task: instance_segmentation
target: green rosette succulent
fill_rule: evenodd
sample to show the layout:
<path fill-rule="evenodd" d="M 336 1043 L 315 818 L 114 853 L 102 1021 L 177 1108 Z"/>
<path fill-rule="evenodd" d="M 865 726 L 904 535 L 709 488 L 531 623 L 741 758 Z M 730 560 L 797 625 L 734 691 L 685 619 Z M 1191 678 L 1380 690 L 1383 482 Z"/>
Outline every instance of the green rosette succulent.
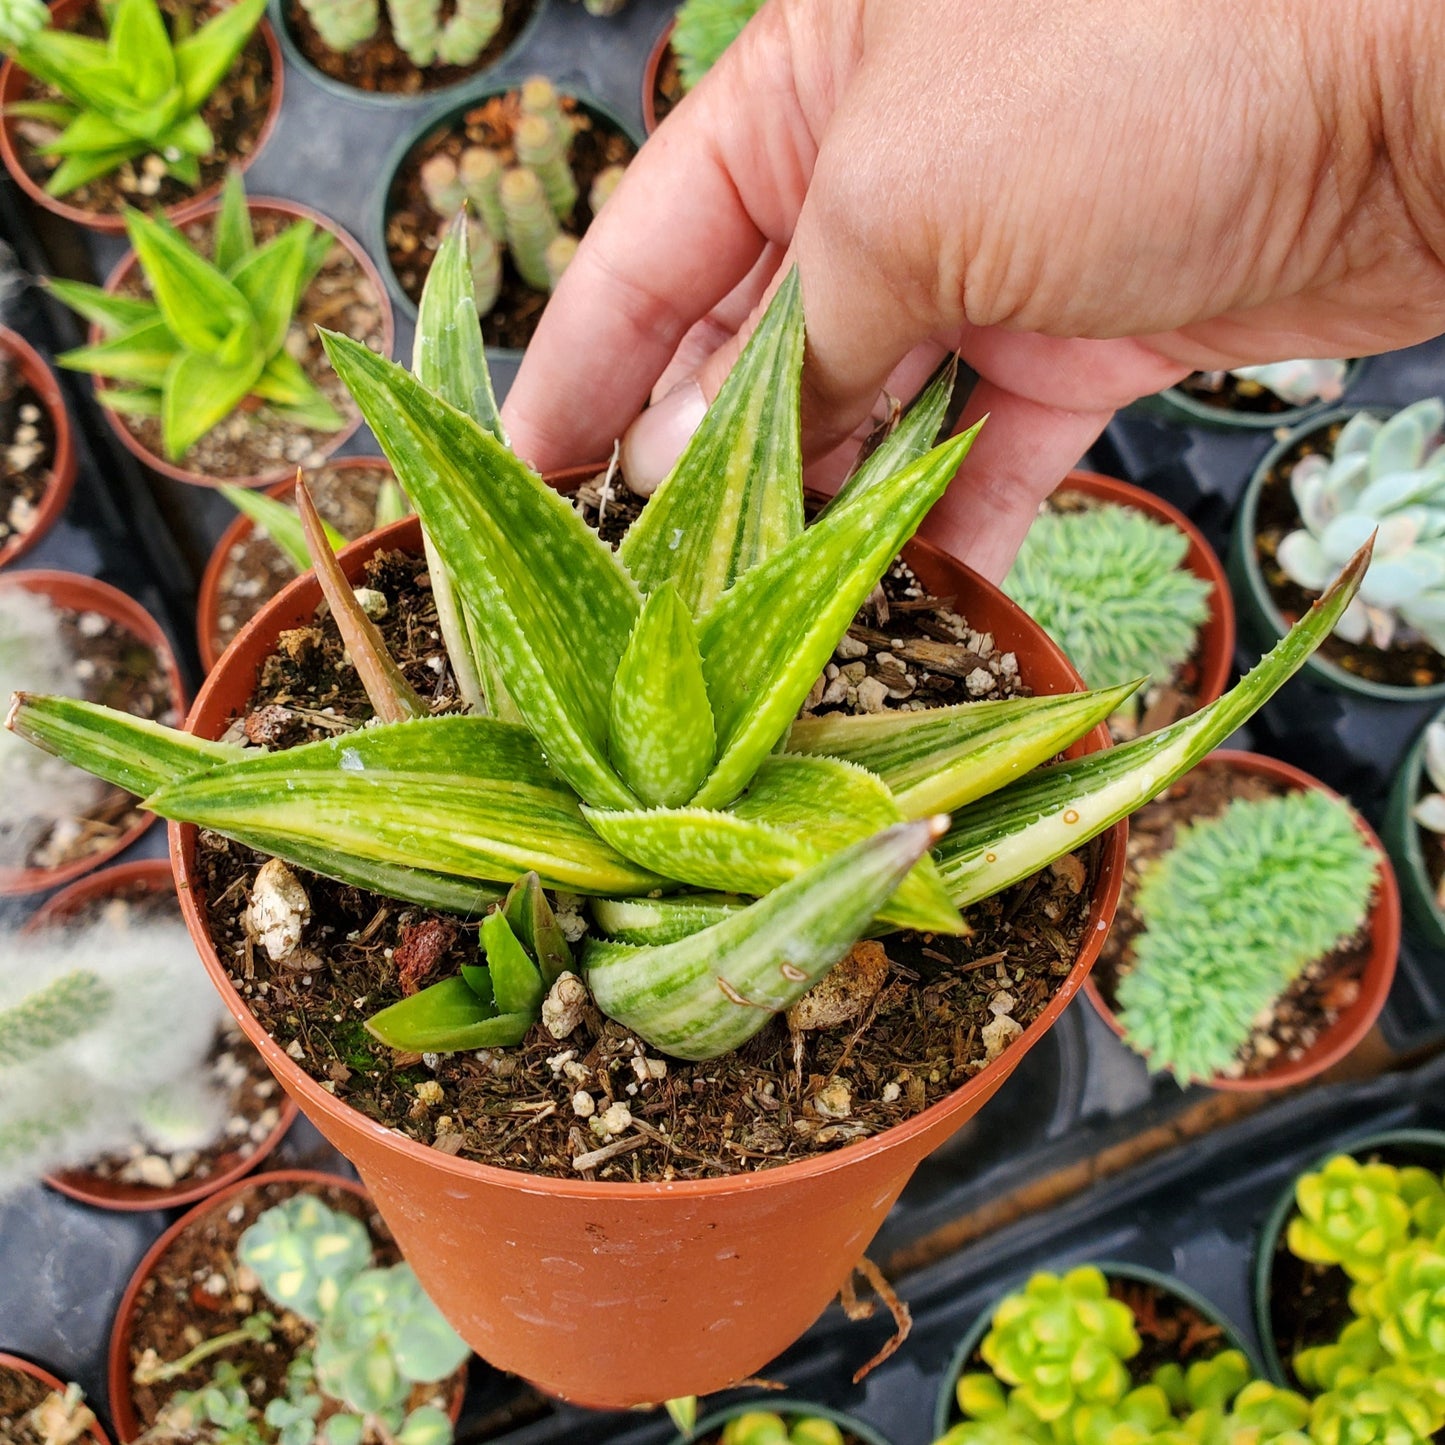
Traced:
<path fill-rule="evenodd" d="M 843 1445 L 843 1433 L 835 1422 L 824 1417 L 804 1414 L 792 1416 L 787 1420 L 780 1414 L 769 1411 L 748 1411 L 727 1421 L 722 1430 L 721 1445 Z"/>
<path fill-rule="evenodd" d="M 1361 1162 L 1346 1154 L 1329 1159 L 1320 1170 L 1302 1175 L 1295 1188 L 1298 1214 L 1290 1220 L 1287 1231 L 1287 1247 L 1299 1258 L 1319 1264 L 1339 1264 L 1352 1280 L 1370 1283 L 1381 1277 L 1391 1255 L 1407 1241 L 1411 1228 L 1411 1203 L 1402 1192 L 1401 1171 L 1381 1162 Z"/>
<path fill-rule="evenodd" d="M 242 1235 L 237 1246 L 237 1259 L 256 1274 L 268 1298 L 314 1324 L 332 1311 L 351 1281 L 372 1263 L 372 1238 L 363 1224 L 353 1216 L 333 1210 L 313 1194 L 300 1193 L 263 1213 Z"/>
<path fill-rule="evenodd" d="M 1294 1371 L 1300 1382 L 1313 1391 L 1322 1392 L 1367 1378 L 1390 1361 L 1380 1342 L 1376 1321 L 1364 1318 L 1354 1318 L 1345 1327 L 1336 1341 L 1304 1349 L 1296 1353 L 1293 1362 Z"/>
<path fill-rule="evenodd" d="M 1429 1399 L 1413 1384 L 1389 1368 L 1321 1394 L 1312 1403 L 1308 1437 L 1317 1445 L 1423 1445 L 1445 1424 L 1445 1406 Z"/>
<path fill-rule="evenodd" d="M 1433 1392 L 1445 1405 L 1445 1254 L 1422 1245 L 1396 1254 L 1389 1263 L 1382 1279 L 1365 1288 L 1365 1305 L 1370 1319 L 1377 1323 L 1379 1344 L 1394 1366 L 1423 1389 Z"/>

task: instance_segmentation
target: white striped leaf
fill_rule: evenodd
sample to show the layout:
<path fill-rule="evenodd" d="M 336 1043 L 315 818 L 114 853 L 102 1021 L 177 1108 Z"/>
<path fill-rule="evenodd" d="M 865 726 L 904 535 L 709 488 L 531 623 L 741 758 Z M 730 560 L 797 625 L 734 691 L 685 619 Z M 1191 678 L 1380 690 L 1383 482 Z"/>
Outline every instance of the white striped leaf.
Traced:
<path fill-rule="evenodd" d="M 613 941 L 637 945 L 671 943 L 724 920 L 749 905 L 747 899 L 721 893 L 684 893 L 662 898 L 594 899 L 590 905 L 593 921 Z"/>

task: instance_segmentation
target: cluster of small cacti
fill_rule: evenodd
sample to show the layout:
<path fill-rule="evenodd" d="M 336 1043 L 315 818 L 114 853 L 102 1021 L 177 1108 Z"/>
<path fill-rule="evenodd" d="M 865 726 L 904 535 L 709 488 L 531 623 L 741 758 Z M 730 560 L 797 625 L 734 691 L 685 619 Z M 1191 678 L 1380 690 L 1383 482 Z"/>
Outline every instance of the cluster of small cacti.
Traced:
<path fill-rule="evenodd" d="M 429 206 L 446 222 L 466 206 L 470 209 L 469 251 L 479 314 L 487 314 L 495 304 L 501 287 L 503 251 L 508 252 L 519 275 L 528 286 L 547 293 L 555 288 L 578 246 L 577 238 L 562 228 L 576 209 L 579 192 L 569 159 L 575 128 L 554 87 L 543 77 L 533 77 L 522 84 L 512 142 L 516 163 L 508 166 L 499 152 L 482 145 L 468 146 L 456 160 L 444 153 L 433 154 L 422 164 L 419 178 Z M 595 216 L 620 182 L 623 167 L 611 166 L 598 173 L 589 192 L 589 205 Z"/>
<path fill-rule="evenodd" d="M 1219 816 L 1178 829 L 1172 848 L 1145 869 L 1133 902 L 1145 926 L 1134 940 L 1132 969 L 1121 979 L 1117 993 L 1126 1040 L 1157 1070 L 1168 1070 L 1184 1082 L 1229 1072 L 1259 1018 L 1303 970 L 1353 936 L 1366 917 L 1378 869 L 1378 858 L 1359 830 L 1349 805 L 1318 790 L 1306 789 L 1270 798 L 1236 800 Z"/>
<path fill-rule="evenodd" d="M 761 8 L 762 0 L 685 0 L 677 12 L 670 43 L 678 62 L 680 76 L 684 90 L 691 90 L 737 37 L 750 19 Z"/>
<path fill-rule="evenodd" d="M 443 0 L 387 0 L 387 11 L 396 42 L 415 66 L 423 68 L 433 65 L 468 65 L 477 59 L 500 28 L 503 18 L 503 0 L 456 0 L 451 15 L 442 20 Z M 334 51 L 346 52 L 374 37 L 380 22 L 380 0 L 301 0 L 307 14 L 324 44 Z"/>
<path fill-rule="evenodd" d="M 1302 1350 L 1292 1360 L 1297 1378 L 1317 1396 L 1312 1403 L 1311 1435 L 1323 1445 L 1352 1445 L 1355 1441 L 1427 1440 L 1445 1425 L 1445 1184 L 1437 1173 L 1418 1166 L 1399 1167 L 1340 1154 L 1297 1181 L 1295 1214 L 1285 1234 L 1289 1251 L 1305 1261 L 1340 1267 L 1353 1283 L 1349 1295 L 1351 1318 L 1335 1342 Z"/>
<path fill-rule="evenodd" d="M 372 1242 L 359 1220 L 330 1208 L 313 1194 L 301 1193 L 262 1214 L 240 1237 L 236 1262 L 254 1272 L 268 1301 L 311 1325 L 315 1343 L 295 1353 L 287 1374 L 288 1393 L 259 1406 L 249 1396 L 236 1365 L 228 1361 L 218 1364 L 204 1389 L 177 1394 L 164 1408 L 157 1429 L 192 1439 L 186 1432 L 214 1427 L 230 1445 L 310 1445 L 319 1438 L 327 1445 L 451 1445 L 452 1425 L 445 1411 L 431 1404 L 407 1410 L 413 1388 L 445 1381 L 467 1359 L 469 1351 L 424 1292 L 408 1264 L 372 1269 Z M 152 1379 L 172 1377 L 214 1352 L 205 1341 L 182 1360 L 150 1372 Z M 262 1343 L 272 1338 L 274 1320 L 266 1315 L 246 1335 Z"/>
<path fill-rule="evenodd" d="M 1368 413 L 1358 412 L 1342 427 L 1330 456 L 1312 453 L 1298 459 L 1290 476 L 1290 489 L 1303 525 L 1280 540 L 1276 561 L 1289 579 L 1308 592 L 1319 591 L 1327 582 L 1338 557 L 1349 552 L 1352 539 L 1376 536 L 1373 558 L 1358 595 L 1336 625 L 1335 633 L 1348 643 L 1388 648 L 1398 640 L 1420 639 L 1438 652 L 1445 652 L 1445 446 L 1439 438 L 1445 419 L 1445 402 L 1432 397 L 1405 408 L 1383 423 Z"/>
<path fill-rule="evenodd" d="M 1003 588 L 1053 637 L 1091 687 L 1114 686 L 1145 676 L 1158 683 L 1169 683 L 1194 651 L 1200 627 L 1208 618 L 1209 585 L 1183 566 L 1190 542 L 1182 531 L 1128 506 L 1105 504 L 1067 510 L 1049 505 L 1034 519 Z"/>
<path fill-rule="evenodd" d="M 1086 1265 L 1059 1276 L 1042 1272 L 999 1304 L 979 1350 L 990 1372 L 963 1373 L 956 1384 L 956 1400 L 965 1420 L 952 1428 L 938 1445 L 1163 1445 L 1205 1445 L 1209 1442 L 1249 1442 L 1253 1445 L 1301 1445 L 1311 1409 L 1303 1397 L 1254 1378 L 1246 1356 L 1232 1348 L 1186 1366 L 1170 1360 L 1157 1367 L 1144 1382 L 1136 1382 L 1129 1364 L 1143 1348 L 1133 1313 L 1124 1302 L 1110 1298 L 1108 1282 L 1099 1269 Z"/>

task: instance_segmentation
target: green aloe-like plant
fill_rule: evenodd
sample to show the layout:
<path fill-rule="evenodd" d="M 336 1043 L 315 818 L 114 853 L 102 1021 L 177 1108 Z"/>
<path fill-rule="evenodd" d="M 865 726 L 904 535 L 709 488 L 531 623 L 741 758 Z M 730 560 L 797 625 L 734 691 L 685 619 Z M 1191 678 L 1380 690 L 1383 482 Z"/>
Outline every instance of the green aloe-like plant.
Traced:
<path fill-rule="evenodd" d="M 189 33 L 173 40 L 156 0 L 122 0 L 98 7 L 107 22 L 107 37 L 103 40 L 54 27 L 44 0 L 6 0 L 0 7 L 0 48 L 33 77 L 61 93 L 60 101 L 19 101 L 6 106 L 7 115 L 31 118 L 61 128 L 55 139 L 40 147 L 41 154 L 60 158 L 44 189 L 60 197 L 142 155 L 156 155 L 175 179 L 194 187 L 201 181 L 200 160 L 214 150 L 214 137 L 199 113 L 236 60 L 265 11 L 265 0 L 238 0 Z"/>
<path fill-rule="evenodd" d="M 445 640 L 471 713 L 431 717 L 331 579 L 328 597 L 381 723 L 272 755 L 155 728 L 74 701 L 19 695 L 8 721 L 23 736 L 131 789 L 161 816 L 202 825 L 305 868 L 395 897 L 461 913 L 485 911 L 521 876 L 594 898 L 597 917 L 625 915 L 628 940 L 591 938 L 579 962 L 598 1008 L 665 1053 L 696 1060 L 733 1050 L 820 980 L 869 928 L 967 932 L 959 907 L 997 892 L 1087 842 L 1174 781 L 1261 705 L 1328 633 L 1368 561 L 1363 551 L 1337 586 L 1233 692 L 1173 728 L 1084 759 L 1046 763 L 1115 709 L 1130 688 L 871 717 L 794 720 L 850 622 L 967 455 L 977 428 L 929 448 L 946 409 L 952 373 L 942 374 L 821 517 L 805 528 L 798 412 L 804 329 L 797 276 L 787 279 L 692 441 L 615 551 L 505 445 L 476 323 L 465 224 L 455 223 L 433 265 L 420 309 L 415 375 L 336 334 L 325 345 L 420 515 Z M 390 1038 L 425 1037 L 430 1050 L 465 1047 L 500 1012 L 496 999 L 464 999 L 446 981 L 417 993 L 388 1018 Z"/>
<path fill-rule="evenodd" d="M 241 178 L 234 171 L 227 179 L 215 224 L 212 259 L 201 256 L 175 225 L 130 209 L 125 216 L 128 235 L 153 296 L 150 300 L 119 295 L 83 283 L 53 278 L 49 286 L 63 302 L 100 328 L 104 339 L 59 355 L 58 364 L 121 383 L 98 393 L 99 401 L 113 411 L 160 417 L 166 456 L 175 461 L 248 397 L 254 397 L 285 419 L 316 430 L 337 431 L 345 423 L 285 345 L 298 304 L 334 244 L 334 237 L 307 220 L 297 220 L 264 244 L 257 246 Z"/>

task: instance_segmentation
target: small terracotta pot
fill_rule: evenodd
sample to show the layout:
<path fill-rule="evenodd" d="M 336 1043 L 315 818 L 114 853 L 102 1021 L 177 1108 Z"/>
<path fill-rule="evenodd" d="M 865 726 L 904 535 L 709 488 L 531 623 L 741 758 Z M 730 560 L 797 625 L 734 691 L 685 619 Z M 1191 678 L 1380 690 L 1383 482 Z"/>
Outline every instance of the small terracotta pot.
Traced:
<path fill-rule="evenodd" d="M 1349 1054 L 1373 1026 L 1384 1005 L 1395 973 L 1401 930 L 1400 893 L 1387 854 L 1372 828 L 1351 804 L 1358 830 L 1377 856 L 1377 883 L 1367 922 L 1370 950 L 1356 999 L 1298 1060 L 1281 1062 L 1262 1075 L 1236 1078 L 1217 1076 L 1207 1081 L 1207 1087 L 1228 1092 L 1266 1092 L 1297 1086 L 1316 1077 Z M 1289 791 L 1312 789 L 1339 801 L 1350 802 L 1323 783 L 1299 769 L 1266 755 L 1219 749 L 1203 760 L 1199 767 L 1222 766 L 1243 774 L 1261 777 Z M 1125 1037 L 1119 1019 L 1105 1001 L 1095 978 L 1086 979 L 1083 990 L 1098 1014 L 1119 1038 Z"/>
<path fill-rule="evenodd" d="M 1273 1280 L 1275 1260 L 1290 1220 L 1297 1211 L 1295 1192 L 1300 1175 L 1320 1169 L 1329 1159 L 1344 1153 L 1361 1160 L 1378 1151 L 1393 1152 L 1438 1174 L 1445 1168 L 1445 1132 L 1417 1129 L 1403 1129 L 1373 1134 L 1331 1149 L 1292 1179 L 1271 1210 L 1260 1233 L 1254 1256 L 1253 1287 L 1255 1318 L 1266 1376 L 1276 1384 L 1297 1390 L 1302 1387 L 1279 1353 L 1273 1321 Z M 1348 1315 L 1338 1323 L 1343 1327 Z"/>
<path fill-rule="evenodd" d="M 1097 502 L 1128 506 L 1183 532 L 1190 542 L 1183 566 L 1212 589 L 1209 599 L 1210 616 L 1200 630 L 1198 649 L 1200 677 L 1197 690 L 1201 707 L 1219 698 L 1227 688 L 1233 664 L 1235 641 L 1234 605 L 1223 564 L 1198 528 L 1180 510 L 1144 489 L 1102 474 L 1078 470 L 1071 471 L 1055 492 L 1076 492 Z"/>
<path fill-rule="evenodd" d="M 670 49 L 672 33 L 675 27 L 675 18 L 669 20 L 649 51 L 642 78 L 641 103 L 645 135 L 651 136 L 659 124 L 656 107 L 657 79 L 664 57 Z"/>
<path fill-rule="evenodd" d="M 719 1431 L 732 1420 L 754 1411 L 772 1413 L 790 1422 L 801 1416 L 825 1419 L 838 1426 L 845 1436 L 851 1436 L 863 1445 L 893 1445 L 890 1440 L 873 1427 L 838 1410 L 789 1395 L 765 1394 L 731 1404 L 700 1419 L 689 1437 L 679 1434 L 674 1437 L 673 1445 L 689 1445 Z"/>
<path fill-rule="evenodd" d="M 239 1180 L 189 1210 L 165 1230 L 143 1257 L 121 1298 L 112 1327 L 107 1356 L 107 1386 L 113 1421 L 120 1445 L 127 1445 L 142 1433 L 143 1427 L 135 1410 L 131 1391 L 130 1346 L 140 1291 L 162 1257 L 188 1228 L 207 1216 L 224 1208 L 234 1196 L 245 1190 L 271 1184 L 296 1184 L 300 1194 L 307 1186 L 334 1187 L 372 1203 L 364 1187 L 345 1177 L 311 1170 L 279 1170 Z M 459 1416 L 465 1392 L 465 1366 L 461 1367 L 447 1411 L 454 1425 Z"/>
<path fill-rule="evenodd" d="M 480 1355 L 557 1396 L 594 1407 L 618 1407 L 716 1391 L 756 1372 L 805 1331 L 838 1292 L 920 1160 L 976 1113 L 1065 1009 L 1096 957 L 1115 906 L 1123 872 L 1125 829 L 1122 823 L 1103 835 L 1080 955 L 1042 1013 L 1000 1057 L 950 1096 L 900 1126 L 814 1158 L 727 1179 L 630 1184 L 538 1177 L 445 1155 L 372 1121 L 320 1087 L 269 1036 L 238 995 L 210 940 L 192 827 L 173 823 L 169 835 L 183 909 L 200 953 L 224 1000 L 284 1086 L 330 1142 L 355 1164 L 429 1294 Z M 1020 655 L 1020 668 L 1038 693 L 1075 691 L 1078 676 L 1043 631 L 996 589 L 928 543 L 914 541 L 903 553 L 932 593 L 955 597 L 972 625 Z M 310 622 L 321 597 L 313 575 L 292 583 L 239 634 L 205 684 L 186 726 L 199 737 L 216 737 L 249 702 L 258 670 L 280 631 Z M 339 555 L 345 575 L 356 580 L 370 555 L 387 547 L 420 550 L 420 525 L 414 516 L 352 545 Z M 1108 745 L 1102 726 L 1070 750 L 1075 756 Z M 564 492 L 599 470 L 591 466 L 550 480 Z M 646 1348 L 618 1349 L 617 1340 L 646 1341 Z"/>
<path fill-rule="evenodd" d="M 59 385 L 50 367 L 24 338 L 5 327 L 0 327 L 0 349 L 17 364 L 26 383 L 34 390 L 49 414 L 54 430 L 54 441 L 50 481 L 43 494 L 33 528 L 22 536 L 14 536 L 0 546 L 0 568 L 16 560 L 42 539 L 65 508 L 73 486 L 77 469 L 71 424 Z"/>
<path fill-rule="evenodd" d="M 1256 1355 L 1237 1327 L 1212 1303 L 1177 1279 L 1142 1265 L 1120 1262 L 1102 1262 L 1095 1266 L 1109 1279 L 1144 1284 L 1182 1300 L 1220 1330 L 1222 1339 L 1221 1350 L 1236 1349 L 1244 1355 L 1253 1371 L 1259 1367 Z M 979 1315 L 954 1351 L 944 1376 L 935 1407 L 934 1436 L 941 1437 L 962 1418 L 956 1402 L 956 1385 L 990 1328 L 999 1300 L 995 1300 Z M 1020 1288 L 1023 1280 L 1012 1288 Z"/>
<path fill-rule="evenodd" d="M 122 215 L 91 212 L 49 194 L 27 174 L 19 155 L 15 133 L 16 120 L 5 113 L 5 109 L 21 100 L 29 77 L 12 59 L 6 59 L 0 69 L 0 157 L 12 178 L 35 204 L 79 226 L 109 234 L 124 234 L 125 224 Z M 237 163 L 242 171 L 248 169 L 264 148 L 279 118 L 284 88 L 284 65 L 280 48 L 269 24 L 263 19 L 256 29 L 266 46 L 272 74 L 272 92 L 267 116 L 250 152 Z M 65 29 L 78 18 L 92 0 L 54 0 L 50 6 L 55 26 Z M 165 214 L 174 219 L 220 194 L 220 181 L 165 209 Z"/>
<path fill-rule="evenodd" d="M 1409 928 L 1433 949 L 1445 952 L 1445 914 L 1437 901 L 1436 890 L 1428 869 L 1421 837 L 1422 829 L 1411 814 L 1425 787 L 1426 729 L 1422 729 L 1396 773 L 1390 792 L 1388 808 L 1382 828 L 1385 843 L 1397 871 L 1406 921 Z M 1431 722 L 1445 721 L 1445 715 L 1437 714 Z"/>
<path fill-rule="evenodd" d="M 109 584 L 75 573 L 35 570 L 10 573 L 0 576 L 0 588 L 17 588 L 46 597 L 56 606 L 79 612 L 94 611 L 113 621 L 151 647 L 164 674 L 178 714 L 186 709 L 187 697 L 182 677 L 167 637 L 156 621 L 135 601 Z M 147 814 L 102 849 L 54 869 L 0 867 L 0 897 L 45 891 L 66 884 L 115 857 L 139 838 L 156 819 Z"/>
<path fill-rule="evenodd" d="M 48 1389 L 62 1394 L 66 1388 L 66 1383 L 49 1371 L 17 1355 L 0 1352 L 0 1371 L 8 1369 L 35 1379 Z M 88 1439 L 95 1445 L 110 1445 L 110 1439 L 98 1423 L 93 1423 L 83 1438 Z"/>
<path fill-rule="evenodd" d="M 340 226 L 307 206 L 279 198 L 261 197 L 247 201 L 250 215 L 273 214 L 292 220 L 306 220 L 331 234 L 354 257 L 374 291 L 382 322 L 381 353 L 389 356 L 394 340 L 394 313 L 386 287 L 376 267 L 360 244 Z M 225 484 L 243 487 L 266 487 L 294 478 L 296 467 L 291 463 L 264 475 L 215 477 L 188 469 L 149 450 L 124 423 L 121 417 L 104 406 L 104 396 L 110 385 L 104 378 L 94 377 L 95 393 L 110 426 L 124 446 L 152 471 L 181 482 L 209 487 Z M 320 443 L 322 460 L 340 448 L 363 424 L 359 410 L 343 427 Z M 137 262 L 134 251 L 126 251 L 104 284 L 107 293 L 116 293 Z M 189 205 L 178 218 L 179 223 L 188 224 L 217 214 L 219 203 Z M 88 344 L 96 345 L 104 338 L 100 327 L 91 325 Z"/>
<path fill-rule="evenodd" d="M 220 655 L 215 645 L 220 604 L 220 583 L 230 553 L 234 547 L 252 535 L 254 526 L 249 517 L 239 513 L 222 534 L 211 553 L 201 579 L 196 606 L 196 639 L 203 670 L 210 672 Z M 326 461 L 325 468 L 334 471 L 390 469 L 385 457 L 358 456 Z M 295 481 L 293 476 L 266 489 L 268 495 L 277 500 L 289 501 L 294 492 Z"/>
<path fill-rule="evenodd" d="M 277 1123 L 269 1135 L 248 1156 L 232 1151 L 220 1159 L 214 1173 L 202 1181 L 162 1188 L 105 1179 L 79 1168 L 45 1176 L 46 1184 L 70 1198 L 99 1208 L 128 1212 L 178 1208 L 207 1197 L 254 1170 L 279 1144 L 298 1114 L 294 1100 L 283 1098 Z M 27 921 L 21 933 L 33 936 L 78 914 L 87 904 L 123 893 L 165 894 L 174 898 L 174 881 L 168 860 L 154 859 L 120 864 L 82 878 L 54 895 Z"/>

